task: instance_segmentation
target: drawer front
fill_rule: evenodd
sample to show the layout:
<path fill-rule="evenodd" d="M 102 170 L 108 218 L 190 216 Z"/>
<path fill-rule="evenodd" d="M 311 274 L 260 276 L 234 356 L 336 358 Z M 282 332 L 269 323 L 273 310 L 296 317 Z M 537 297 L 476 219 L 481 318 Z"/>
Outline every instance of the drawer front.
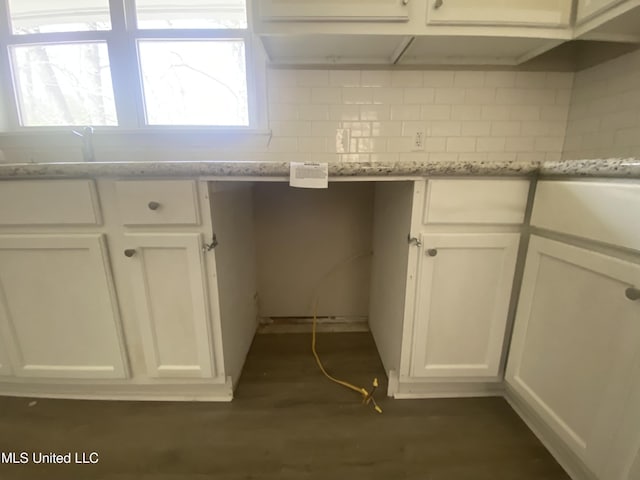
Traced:
<path fill-rule="evenodd" d="M 424 224 L 522 224 L 524 219 L 529 190 L 529 180 L 522 180 L 435 179 L 428 181 L 424 215 Z"/>
<path fill-rule="evenodd" d="M 170 181 L 118 181 L 115 186 L 120 220 L 123 225 L 134 226 L 173 224 L 174 225 L 199 225 L 197 187 L 195 181 Z"/>
<path fill-rule="evenodd" d="M 101 223 L 100 209 L 95 187 L 95 183 L 91 180 L 9 180 L 0 182 L 0 225 L 8 226 L 49 225 L 97 225 Z"/>
<path fill-rule="evenodd" d="M 614 181 L 538 181 L 531 221 L 532 226 L 581 237 L 635 250 L 640 250 L 640 224 L 637 219 L 640 208 L 640 184 Z"/>

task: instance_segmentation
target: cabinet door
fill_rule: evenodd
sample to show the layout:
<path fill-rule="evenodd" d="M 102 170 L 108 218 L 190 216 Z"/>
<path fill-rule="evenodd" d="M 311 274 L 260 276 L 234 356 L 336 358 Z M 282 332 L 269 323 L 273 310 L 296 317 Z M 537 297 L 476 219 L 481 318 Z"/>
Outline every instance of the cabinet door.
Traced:
<path fill-rule="evenodd" d="M 572 0 L 528 0 L 513 2 L 502 0 L 486 0 L 482 2 L 475 0 L 427 0 L 429 5 L 427 23 L 437 25 L 486 25 L 523 26 L 556 27 L 568 27 L 570 21 L 572 4 Z"/>
<path fill-rule="evenodd" d="M 0 328 L 16 375 L 22 377 L 99 379 L 104 378 L 124 378 L 126 374 L 118 309 L 103 236 L 96 234 L 76 234 L 72 235 L 0 235 Z"/>
<path fill-rule="evenodd" d="M 640 301 L 628 300 L 625 291 L 633 286 L 640 287 L 640 265 L 558 242 L 533 236 L 530 243 L 506 376 L 508 384 L 525 400 L 600 479 L 619 480 L 602 473 L 608 459 L 614 452 L 609 448 L 624 419 L 624 408 L 634 381 L 638 383 L 638 377 L 634 376 L 640 356 Z"/>
<path fill-rule="evenodd" d="M 408 21 L 409 15 L 408 5 L 402 0 L 273 0 L 261 0 L 259 4 L 260 14 L 263 19 L 269 21 L 342 21 L 346 20 L 357 21 Z"/>
<path fill-rule="evenodd" d="M 207 285 L 202 255 L 202 242 L 200 234 L 125 234 L 128 250 L 132 287 L 149 376 L 173 378 L 194 377 L 211 377 L 214 373 L 207 302 Z"/>
<path fill-rule="evenodd" d="M 423 236 L 423 245 L 419 263 L 419 272 L 412 361 L 412 375 L 418 377 L 496 377 L 499 371 L 520 235 L 516 234 L 430 234 Z"/>

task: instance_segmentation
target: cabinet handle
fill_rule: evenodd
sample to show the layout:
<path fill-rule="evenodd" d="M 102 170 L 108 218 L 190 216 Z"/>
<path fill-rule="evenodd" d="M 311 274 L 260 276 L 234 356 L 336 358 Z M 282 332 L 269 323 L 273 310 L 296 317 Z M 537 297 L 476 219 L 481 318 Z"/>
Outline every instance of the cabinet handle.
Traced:
<path fill-rule="evenodd" d="M 149 209 L 154 211 L 159 209 L 160 207 L 160 203 L 153 201 L 152 201 L 148 203 L 148 207 Z"/>
<path fill-rule="evenodd" d="M 626 298 L 632 301 L 635 301 L 640 300 L 640 289 L 632 287 L 630 287 L 626 289 L 625 294 Z"/>
<path fill-rule="evenodd" d="M 436 249 L 428 249 L 426 252 L 427 255 L 433 257 L 434 257 L 438 254 L 438 250 Z"/>
<path fill-rule="evenodd" d="M 136 250 L 134 249 L 125 249 L 124 251 L 124 255 L 129 258 L 133 257 L 136 253 Z"/>
<path fill-rule="evenodd" d="M 438 9 L 442 7 L 444 3 L 444 0 L 435 0 L 433 7 L 434 9 Z"/>

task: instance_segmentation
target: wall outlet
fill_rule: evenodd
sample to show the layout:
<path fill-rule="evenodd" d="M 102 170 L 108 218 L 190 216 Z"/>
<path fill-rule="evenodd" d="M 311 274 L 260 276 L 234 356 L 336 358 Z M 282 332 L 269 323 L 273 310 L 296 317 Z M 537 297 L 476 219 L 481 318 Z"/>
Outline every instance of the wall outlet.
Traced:
<path fill-rule="evenodd" d="M 425 149 L 426 132 L 426 128 L 418 128 L 414 133 L 412 145 L 412 151 L 424 151 Z"/>

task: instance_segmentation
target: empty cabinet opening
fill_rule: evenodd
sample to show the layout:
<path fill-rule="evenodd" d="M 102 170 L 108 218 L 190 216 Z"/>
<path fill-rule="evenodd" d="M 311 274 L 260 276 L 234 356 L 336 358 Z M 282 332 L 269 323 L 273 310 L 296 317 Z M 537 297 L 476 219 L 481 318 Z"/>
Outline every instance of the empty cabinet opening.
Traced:
<path fill-rule="evenodd" d="M 410 229 L 413 182 L 392 182 L 331 182 L 328 189 L 296 189 L 283 182 L 238 183 L 234 182 L 211 182 L 210 193 L 213 227 L 219 243 L 215 250 L 219 304 L 225 354 L 225 369 L 236 383 L 255 333 L 310 333 L 316 300 L 318 332 L 371 332 L 386 373 L 396 368 L 399 362 L 408 251 L 407 235 Z"/>

